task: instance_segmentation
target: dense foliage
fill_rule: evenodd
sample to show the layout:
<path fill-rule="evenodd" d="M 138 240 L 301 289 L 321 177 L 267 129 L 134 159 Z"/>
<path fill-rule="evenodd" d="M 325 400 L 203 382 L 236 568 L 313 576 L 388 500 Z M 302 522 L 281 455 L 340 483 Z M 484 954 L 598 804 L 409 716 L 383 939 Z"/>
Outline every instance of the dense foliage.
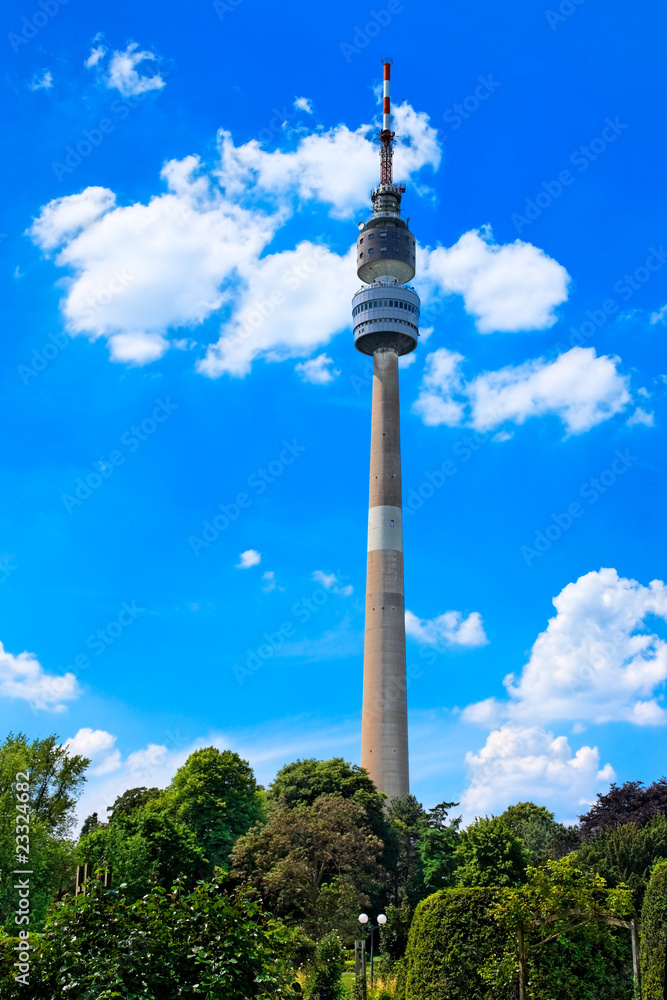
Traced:
<path fill-rule="evenodd" d="M 603 876 L 610 886 L 626 885 L 632 890 L 635 906 L 639 913 L 652 867 L 659 859 L 667 859 L 667 816 L 657 815 L 643 826 L 632 823 L 626 823 L 604 829 L 601 833 L 584 841 L 576 853 L 578 865 L 593 869 Z"/>
<path fill-rule="evenodd" d="M 524 880 L 529 854 L 524 842 L 499 818 L 485 818 L 478 820 L 461 833 L 455 856 L 458 863 L 455 874 L 456 882 L 459 886 L 465 887 L 493 885 L 497 886 L 516 885 Z"/>
<path fill-rule="evenodd" d="M 230 896 L 218 882 L 201 883 L 191 892 L 178 883 L 168 891 L 158 885 L 142 899 L 131 903 L 122 892 L 102 890 L 101 883 L 89 883 L 87 893 L 59 904 L 49 917 L 44 934 L 33 953 L 29 987 L 31 1000 L 52 1000 L 58 998 L 105 1000 L 115 997 L 131 1000 L 174 1000 L 200 994 L 212 1000 L 253 1000 L 257 998 L 286 998 L 300 995 L 288 957 L 288 935 L 284 928 L 264 916 L 258 904 L 240 895 Z M 5 956 L 3 967 L 5 978 L 0 984 L 0 1000 L 16 997 L 16 984 L 7 975 L 9 965 Z M 12 950 L 13 939 L 3 939 L 3 955 Z"/>
<path fill-rule="evenodd" d="M 85 770 L 90 762 L 82 756 L 68 754 L 65 748 L 59 745 L 55 735 L 29 742 L 24 734 L 10 734 L 0 747 L 0 923 L 9 933 L 13 932 L 16 895 L 13 885 L 15 880 L 11 873 L 16 867 L 16 774 L 22 772 L 30 774 L 28 797 L 29 832 L 21 835 L 29 837 L 29 852 L 31 875 L 31 929 L 38 930 L 43 924 L 50 903 L 72 886 L 74 866 L 73 856 L 74 844 L 68 837 L 73 823 L 73 808 L 85 778 Z"/>
<path fill-rule="evenodd" d="M 578 868 L 570 857 L 537 868 L 529 867 L 525 884 L 507 889 L 492 911 L 507 939 L 503 952 L 488 956 L 481 974 L 495 997 L 512 988 L 518 977 L 518 930 L 522 930 L 526 961 L 527 983 L 531 1000 L 551 1000 L 555 997 L 575 997 L 579 1000 L 632 1000 L 633 991 L 630 930 L 607 924 L 606 917 L 628 919 L 632 913 L 631 894 L 624 888 L 608 889 L 604 880 L 593 872 Z"/>
<path fill-rule="evenodd" d="M 646 891 L 642 912 L 642 933 L 640 955 L 642 990 L 642 1000 L 664 1000 L 667 990 L 667 956 L 666 952 L 667 938 L 667 861 L 661 861 L 654 868 Z"/>
<path fill-rule="evenodd" d="M 639 781 L 629 781 L 620 786 L 612 784 L 607 794 L 598 794 L 597 801 L 588 812 L 580 817 L 580 829 L 582 836 L 589 837 L 619 825 L 631 822 L 641 827 L 658 814 L 667 815 L 667 779 L 662 778 L 646 787 Z"/>
<path fill-rule="evenodd" d="M 514 993 L 492 992 L 481 976 L 480 971 L 489 955 L 502 951 L 506 943 L 506 935 L 495 920 L 491 909 L 502 897 L 503 890 L 494 888 L 443 889 L 422 901 L 417 907 L 410 932 L 405 963 L 404 995 L 399 1000 L 475 1000 L 513 1000 Z"/>

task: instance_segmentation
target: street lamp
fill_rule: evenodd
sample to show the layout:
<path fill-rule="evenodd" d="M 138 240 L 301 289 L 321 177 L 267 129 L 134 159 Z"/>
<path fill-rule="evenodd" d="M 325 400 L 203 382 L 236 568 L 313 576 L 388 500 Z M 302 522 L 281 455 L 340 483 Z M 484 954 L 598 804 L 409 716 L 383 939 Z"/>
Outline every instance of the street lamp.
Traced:
<path fill-rule="evenodd" d="M 374 980 L 374 932 L 384 926 L 387 921 L 386 915 L 382 913 L 377 916 L 377 925 L 370 924 L 368 914 L 362 913 L 358 919 L 363 928 L 367 926 L 370 931 L 371 950 L 370 975 L 371 988 L 373 988 Z"/>

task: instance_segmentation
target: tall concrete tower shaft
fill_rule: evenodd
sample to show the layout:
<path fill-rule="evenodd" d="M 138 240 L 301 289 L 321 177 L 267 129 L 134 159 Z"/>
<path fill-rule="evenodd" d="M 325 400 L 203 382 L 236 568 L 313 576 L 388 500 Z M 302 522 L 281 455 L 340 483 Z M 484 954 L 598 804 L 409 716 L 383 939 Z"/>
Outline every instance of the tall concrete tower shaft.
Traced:
<path fill-rule="evenodd" d="M 394 135 L 390 118 L 390 62 L 384 62 L 383 128 L 379 136 L 381 144 L 381 183 L 372 193 L 373 215 L 366 223 L 360 223 L 357 244 L 357 274 L 366 285 L 353 298 L 354 340 L 357 349 L 373 358 L 371 449 L 361 760 L 379 789 L 390 798 L 402 797 L 409 793 L 403 561 L 399 383 L 398 357 L 415 350 L 418 340 L 420 297 L 407 283 L 415 274 L 415 240 L 399 210 L 404 187 L 393 184 L 392 169 Z"/>

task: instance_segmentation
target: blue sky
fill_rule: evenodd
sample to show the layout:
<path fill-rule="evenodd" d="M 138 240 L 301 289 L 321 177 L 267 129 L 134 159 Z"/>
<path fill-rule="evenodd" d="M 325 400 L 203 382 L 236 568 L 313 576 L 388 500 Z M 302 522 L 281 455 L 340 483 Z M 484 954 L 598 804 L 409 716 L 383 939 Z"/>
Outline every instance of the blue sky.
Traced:
<path fill-rule="evenodd" d="M 611 781 L 661 777 L 667 671 L 664 509 L 666 280 L 662 26 L 659 6 L 584 2 L 439 5 L 414 0 L 367 6 L 344 1 L 322 12 L 299 0 L 287 8 L 255 0 L 174 6 L 149 2 L 98 7 L 44 0 L 44 5 L 9 2 L 3 9 L 4 158 L 0 254 L 5 321 L 0 346 L 0 474 L 0 705 L 5 729 L 58 734 L 94 760 L 81 814 L 104 807 L 132 784 L 164 784 L 193 747 L 212 742 L 247 755 L 263 782 L 296 756 L 359 756 L 370 404 L 368 362 L 352 348 L 349 301 L 359 285 L 350 251 L 378 174 L 377 127 L 381 56 L 392 55 L 397 177 L 408 184 L 403 206 L 420 245 L 415 286 L 422 298 L 422 344 L 401 372 L 406 582 L 412 789 L 426 804 L 462 798 L 466 818 L 530 797 L 572 820 Z"/>

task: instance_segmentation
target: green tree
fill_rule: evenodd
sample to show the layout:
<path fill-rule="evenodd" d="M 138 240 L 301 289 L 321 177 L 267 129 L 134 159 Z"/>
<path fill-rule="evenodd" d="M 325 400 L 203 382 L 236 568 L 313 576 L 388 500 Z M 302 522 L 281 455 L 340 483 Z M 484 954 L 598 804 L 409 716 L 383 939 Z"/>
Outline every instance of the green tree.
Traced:
<path fill-rule="evenodd" d="M 251 768 L 239 755 L 228 750 L 221 751 L 214 747 L 207 747 L 191 754 L 185 763 L 176 773 L 164 795 L 165 806 L 170 810 L 193 831 L 211 867 L 227 867 L 230 853 L 237 839 L 248 831 L 263 815 L 260 793 Z"/>
<path fill-rule="evenodd" d="M 163 793 L 156 787 L 148 788 L 144 786 L 127 790 L 121 795 L 117 797 L 113 805 L 107 808 L 107 813 L 110 813 L 109 820 L 111 822 L 120 815 L 126 815 L 131 813 L 137 808 L 144 806 L 149 802 L 159 798 Z"/>
<path fill-rule="evenodd" d="M 134 900 L 148 892 L 153 884 L 168 888 L 178 876 L 182 875 L 189 886 L 208 872 L 203 851 L 191 829 L 160 806 L 160 800 L 153 800 L 143 807 L 138 807 L 132 811 L 118 813 L 110 824 L 100 824 L 80 839 L 76 849 L 77 864 L 88 864 L 96 868 L 110 865 L 113 871 L 113 885 L 125 884 L 128 899 Z"/>
<path fill-rule="evenodd" d="M 22 807 L 21 817 L 27 812 L 29 819 L 22 825 L 20 835 L 29 837 L 31 880 L 31 928 L 38 930 L 42 925 L 51 901 L 69 889 L 72 881 L 72 860 L 74 845 L 68 836 L 74 821 L 73 809 L 81 790 L 89 761 L 80 755 L 70 755 L 55 735 L 31 741 L 22 733 L 10 733 L 0 747 L 0 925 L 13 930 L 16 894 L 12 872 L 16 867 L 17 805 Z M 29 774 L 29 781 L 18 780 L 28 786 L 26 802 L 17 803 L 16 791 L 18 773 Z"/>
<path fill-rule="evenodd" d="M 371 833 L 363 806 L 335 795 L 322 795 L 311 805 L 297 805 L 292 808 L 277 804 L 270 809 L 266 824 L 259 824 L 238 840 L 231 855 L 232 874 L 237 882 L 252 887 L 276 915 L 292 923 L 303 924 L 307 929 L 317 920 L 317 897 L 323 886 L 336 882 L 353 885 L 361 897 L 374 891 L 381 876 L 379 861 L 383 843 Z"/>
<path fill-rule="evenodd" d="M 667 931 L 667 861 L 663 860 L 656 864 L 651 875 L 646 892 L 642 909 L 642 929 L 640 955 L 642 994 L 643 1000 L 664 1000 L 667 985 L 666 980 L 667 958 L 666 953 Z"/>
<path fill-rule="evenodd" d="M 498 818 L 504 822 L 514 834 L 522 839 L 529 852 L 531 864 L 538 865 L 550 859 L 555 860 L 575 849 L 580 839 L 576 828 L 569 828 L 555 821 L 554 814 L 544 807 L 530 802 L 520 802 L 507 808 Z"/>
<path fill-rule="evenodd" d="M 180 882 L 169 890 L 156 886 L 141 899 L 132 902 L 120 891 L 105 892 L 98 881 L 89 884 L 88 891 L 57 906 L 48 921 L 43 937 L 32 942 L 37 946 L 31 961 L 30 1000 L 51 1000 L 55 997 L 84 997 L 88 1000 L 109 1000 L 114 997 L 130 1000 L 177 1000 L 199 994 L 217 1000 L 252 1000 L 295 997 L 301 993 L 288 957 L 289 935 L 284 928 L 264 916 L 259 905 L 240 895 L 230 896 L 218 880 L 187 890 Z M 0 1000 L 16 997 L 16 983 L 8 978 L 9 963 L 3 964 L 5 979 L 0 984 Z M 14 940 L 4 939 L 4 954 L 13 949 Z"/>
<path fill-rule="evenodd" d="M 519 884 L 525 880 L 529 853 L 522 840 L 511 831 L 503 821 L 497 818 L 479 818 L 462 832 L 455 853 L 457 864 L 455 875 L 456 884 L 463 887 L 482 886 L 506 886 Z"/>
<path fill-rule="evenodd" d="M 390 874 L 390 897 L 395 904 L 407 903 L 412 910 L 427 893 L 424 882 L 423 862 L 419 847 L 421 839 L 427 826 L 427 818 L 423 807 L 414 796 L 409 794 L 403 798 L 392 800 L 387 809 L 387 817 L 389 829 L 386 839 L 387 845 L 384 860 Z"/>
<path fill-rule="evenodd" d="M 610 889 L 598 874 L 577 867 L 572 856 L 556 861 L 548 861 L 538 868 L 528 867 L 526 884 L 506 888 L 491 910 L 506 938 L 505 947 L 489 954 L 481 973 L 494 998 L 504 990 L 513 990 L 519 974 L 518 942 L 523 941 L 525 961 L 525 975 L 533 1000 L 551 1000 L 555 997 L 575 997 L 579 1000 L 630 1000 L 633 993 L 630 930 L 609 925 L 604 918 L 628 919 L 633 912 L 631 894 L 625 887 Z"/>
<path fill-rule="evenodd" d="M 601 833 L 584 841 L 576 852 L 577 863 L 600 873 L 610 886 L 626 885 L 632 890 L 635 907 L 640 912 L 644 894 L 653 866 L 658 860 L 667 858 L 667 817 L 659 814 L 643 826 L 629 823 L 606 827 Z"/>
<path fill-rule="evenodd" d="M 455 802 L 443 802 L 427 812 L 426 826 L 417 845 L 422 863 L 424 884 L 427 892 L 432 893 L 439 889 L 453 885 L 457 863 L 456 850 L 459 840 L 460 817 L 448 820 L 450 810 L 459 804 Z"/>
<path fill-rule="evenodd" d="M 364 808 L 368 824 L 375 835 L 384 840 L 386 833 L 386 824 L 384 812 L 385 796 L 379 792 L 365 769 L 347 762 L 342 757 L 324 761 L 313 759 L 298 760 L 283 767 L 278 773 L 267 793 L 267 805 L 279 804 L 291 808 L 301 805 L 312 805 L 321 795 L 335 795 L 345 799 L 350 799 Z"/>

